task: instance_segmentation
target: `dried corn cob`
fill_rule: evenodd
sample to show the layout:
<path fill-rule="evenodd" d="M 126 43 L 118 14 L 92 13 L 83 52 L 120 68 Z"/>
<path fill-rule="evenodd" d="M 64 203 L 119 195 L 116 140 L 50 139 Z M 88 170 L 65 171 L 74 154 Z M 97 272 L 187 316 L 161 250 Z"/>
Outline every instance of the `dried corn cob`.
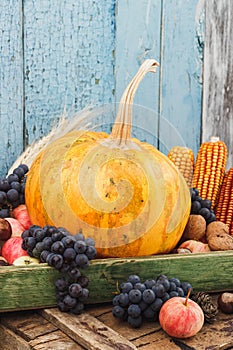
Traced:
<path fill-rule="evenodd" d="M 199 189 L 199 194 L 203 199 L 207 199 L 211 200 L 212 204 L 212 208 L 214 208 L 217 202 L 224 176 L 226 168 L 227 154 L 227 148 L 224 142 L 218 140 L 212 139 L 214 141 L 206 142 L 201 145 L 197 155 L 193 179 L 193 187 Z"/>
<path fill-rule="evenodd" d="M 216 207 L 216 219 L 225 223 L 229 228 L 229 232 L 232 236 L 233 234 L 233 168 L 230 168 L 225 174 L 222 186 L 220 192 L 218 203 Z"/>
<path fill-rule="evenodd" d="M 192 182 L 194 169 L 194 155 L 192 150 L 188 148 L 180 146 L 175 146 L 170 149 L 170 150 L 168 154 L 168 158 L 175 164 L 182 174 L 186 181 L 188 186 L 190 187 L 192 186 Z"/>

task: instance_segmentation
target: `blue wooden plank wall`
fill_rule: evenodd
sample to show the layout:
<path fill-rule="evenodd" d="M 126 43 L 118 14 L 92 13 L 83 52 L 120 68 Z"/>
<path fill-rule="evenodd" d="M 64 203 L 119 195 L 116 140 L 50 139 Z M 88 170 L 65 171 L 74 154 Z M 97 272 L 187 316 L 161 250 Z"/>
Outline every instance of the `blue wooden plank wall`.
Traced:
<path fill-rule="evenodd" d="M 1 49 L 0 80 L 0 125 L 1 129 L 0 148 L 0 174 L 4 176 L 14 161 L 27 145 L 47 134 L 66 108 L 68 115 L 73 111 L 82 109 L 91 104 L 97 106 L 118 102 L 127 84 L 136 72 L 140 64 L 147 58 L 154 58 L 160 62 L 160 66 L 155 75 L 148 75 L 139 88 L 135 99 L 134 118 L 134 134 L 140 138 L 152 142 L 165 153 L 175 144 L 183 144 L 193 149 L 196 154 L 200 143 L 201 127 L 201 100 L 202 88 L 200 76 L 201 68 L 200 42 L 197 37 L 196 28 L 196 9 L 198 4 L 198 0 L 113 0 L 68 0 L 64 1 L 56 0 L 0 0 L 0 45 Z"/>

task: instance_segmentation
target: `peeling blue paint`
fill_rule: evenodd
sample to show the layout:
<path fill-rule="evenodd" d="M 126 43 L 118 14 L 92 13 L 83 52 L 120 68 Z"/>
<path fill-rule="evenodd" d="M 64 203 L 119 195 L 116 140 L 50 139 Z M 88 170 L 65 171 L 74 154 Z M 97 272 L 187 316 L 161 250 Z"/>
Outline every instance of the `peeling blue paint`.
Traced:
<path fill-rule="evenodd" d="M 0 173 L 4 174 L 26 145 L 48 133 L 56 120 L 62 115 L 64 110 L 79 110 L 91 104 L 97 106 L 119 102 L 122 93 L 144 59 L 154 58 L 161 62 L 156 75 L 146 77 L 140 86 L 135 97 L 134 124 L 134 134 L 141 139 L 160 145 L 161 150 L 166 151 L 164 147 L 166 140 L 172 140 L 168 123 L 172 124 L 183 137 L 186 145 L 196 151 L 200 141 L 202 77 L 201 72 L 203 56 L 203 18 L 195 19 L 197 0 L 184 1 L 180 0 L 127 0 L 81 0 L 77 1 L 69 0 L 62 2 L 58 0 L 2 0 L 0 4 L 0 45 L 2 49 L 0 79 L 0 119 L 2 134 L 0 141 L 0 158 L 1 164 Z"/>

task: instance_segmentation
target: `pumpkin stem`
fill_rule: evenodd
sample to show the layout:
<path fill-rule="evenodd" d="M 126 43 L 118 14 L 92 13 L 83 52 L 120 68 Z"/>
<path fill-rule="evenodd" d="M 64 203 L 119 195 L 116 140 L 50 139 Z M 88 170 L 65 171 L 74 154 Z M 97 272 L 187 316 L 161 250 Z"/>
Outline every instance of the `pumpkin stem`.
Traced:
<path fill-rule="evenodd" d="M 110 137 L 116 140 L 119 145 L 126 144 L 128 140 L 129 140 L 131 136 L 132 120 L 132 113 L 133 101 L 135 93 L 142 79 L 143 79 L 147 72 L 156 72 L 156 68 L 160 64 L 153 59 L 146 59 L 140 67 L 137 73 L 131 81 L 125 90 L 121 98 L 120 103 L 115 121 Z"/>

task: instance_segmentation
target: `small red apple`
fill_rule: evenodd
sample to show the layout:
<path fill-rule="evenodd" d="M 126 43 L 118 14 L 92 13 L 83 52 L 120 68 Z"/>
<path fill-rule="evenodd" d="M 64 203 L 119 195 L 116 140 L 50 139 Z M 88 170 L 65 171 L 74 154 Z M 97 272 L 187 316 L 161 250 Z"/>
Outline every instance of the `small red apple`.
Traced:
<path fill-rule="evenodd" d="M 12 232 L 11 237 L 20 236 L 21 236 L 22 232 L 26 231 L 25 230 L 25 229 L 17 219 L 9 217 L 5 218 L 5 220 L 7 220 L 11 227 Z"/>
<path fill-rule="evenodd" d="M 17 219 L 24 228 L 25 230 L 29 228 L 32 224 L 30 219 L 29 216 L 27 208 L 25 204 L 21 204 L 13 210 L 13 215 L 15 219 Z"/>
<path fill-rule="evenodd" d="M 19 236 L 17 236 L 9 238 L 4 244 L 3 244 L 1 252 L 2 256 L 6 259 L 9 264 L 12 265 L 15 260 L 19 257 L 28 255 L 27 251 L 23 250 L 22 247 L 23 238 Z"/>
<path fill-rule="evenodd" d="M 184 297 L 174 297 L 166 301 L 163 305 L 161 309 L 159 314 L 159 318 L 160 324 L 163 330 L 169 335 L 173 337 L 180 338 L 188 338 L 194 335 L 200 331 L 203 326 L 204 322 L 204 314 L 200 306 L 195 302 L 189 298 L 190 290 L 186 298 Z"/>

